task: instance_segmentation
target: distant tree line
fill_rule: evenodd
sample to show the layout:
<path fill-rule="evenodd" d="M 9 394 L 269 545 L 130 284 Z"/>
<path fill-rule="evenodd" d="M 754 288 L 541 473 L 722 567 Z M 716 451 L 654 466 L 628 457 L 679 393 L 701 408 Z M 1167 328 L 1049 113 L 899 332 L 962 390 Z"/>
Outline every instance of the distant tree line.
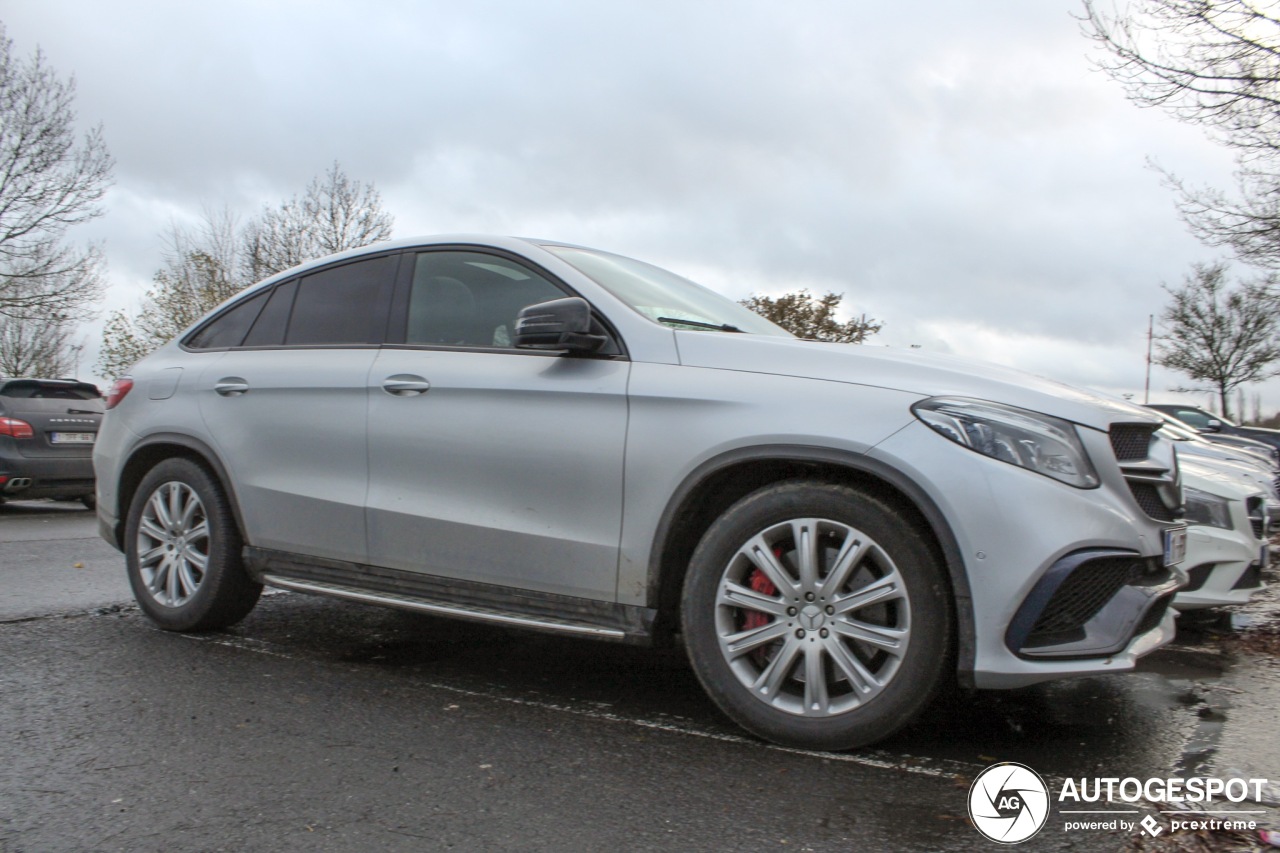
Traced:
<path fill-rule="evenodd" d="M 1201 127 L 1236 155 L 1236 186 L 1229 190 L 1191 185 L 1167 169 L 1162 170 L 1189 230 L 1207 245 L 1227 249 L 1242 263 L 1262 269 L 1264 275 L 1229 283 L 1226 262 L 1195 266 L 1180 288 L 1166 288 L 1171 300 L 1163 311 L 1158 362 L 1202 384 L 1175 389 L 1215 392 L 1224 415 L 1231 416 L 1230 393 L 1242 385 L 1280 375 L 1280 346 L 1277 342 L 1277 281 L 1272 271 L 1280 270 L 1280 7 L 1243 0 L 1132 0 L 1122 9 L 1093 0 L 1083 0 L 1082 30 L 1103 49 L 1098 64 L 1137 106 L 1162 109 L 1182 121 Z"/>
<path fill-rule="evenodd" d="M 261 279 L 312 259 L 389 239 L 394 218 L 382 208 L 380 195 L 372 184 L 354 183 L 336 162 L 323 176 L 313 179 L 304 192 L 264 211 L 240 228 L 230 212 L 207 213 L 196 227 L 173 226 L 165 237 L 163 264 L 136 312 L 114 311 L 106 321 L 97 369 L 102 376 L 115 377 L 125 373 L 132 364 L 170 340 L 217 305 Z"/>
<path fill-rule="evenodd" d="M 0 22 L 0 375 L 61 374 L 69 365 L 71 331 L 78 322 L 91 316 L 104 287 L 103 260 L 98 246 L 74 247 L 65 240 L 67 230 L 101 215 L 100 201 L 110 184 L 113 164 L 99 127 L 78 136 L 75 131 L 74 79 L 61 80 L 48 66 L 40 50 L 26 58 L 15 56 L 4 25 Z"/>
<path fill-rule="evenodd" d="M 94 316 L 105 286 L 104 262 L 99 246 L 75 247 L 66 241 L 67 230 L 102 215 L 101 201 L 111 183 L 113 163 L 99 126 L 78 137 L 75 131 L 74 80 L 57 76 L 39 50 L 27 58 L 14 56 L 4 25 L 0 22 L 0 376 L 65 376 L 77 367 L 79 349 L 72 339 L 76 324 Z M 106 323 L 98 368 L 105 376 L 116 376 L 214 307 L 255 281 L 308 260 L 389 238 L 393 223 L 373 185 L 352 181 L 336 162 L 300 194 L 262 212 L 240 228 L 228 212 L 209 214 L 195 227 L 174 225 L 166 236 L 163 264 L 137 311 L 115 311 Z"/>

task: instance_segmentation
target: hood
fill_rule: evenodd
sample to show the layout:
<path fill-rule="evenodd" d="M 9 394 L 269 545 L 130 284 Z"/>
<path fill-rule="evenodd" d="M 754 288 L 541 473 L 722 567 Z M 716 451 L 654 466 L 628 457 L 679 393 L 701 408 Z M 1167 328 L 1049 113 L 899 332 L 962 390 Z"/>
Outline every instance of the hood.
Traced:
<path fill-rule="evenodd" d="M 716 332 L 675 331 L 681 363 L 690 366 L 817 379 L 884 388 L 917 394 L 921 397 L 950 396 L 974 398 L 1019 407 L 1104 431 L 1114 422 L 1159 424 L 1156 413 L 1121 400 L 999 365 L 947 355 L 919 351 Z"/>
<path fill-rule="evenodd" d="M 1250 482 L 1253 478 L 1241 471 L 1232 463 L 1205 458 L 1189 458 L 1180 455 L 1179 464 L 1183 485 L 1231 500 L 1243 500 L 1266 493 L 1265 482 Z"/>

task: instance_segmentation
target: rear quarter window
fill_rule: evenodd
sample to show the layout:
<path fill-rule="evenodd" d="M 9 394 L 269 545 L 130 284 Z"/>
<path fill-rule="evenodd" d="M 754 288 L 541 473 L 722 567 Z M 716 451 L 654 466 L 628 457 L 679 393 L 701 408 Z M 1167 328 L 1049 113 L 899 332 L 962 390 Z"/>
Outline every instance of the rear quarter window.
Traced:
<path fill-rule="evenodd" d="M 184 342 L 187 347 L 193 349 L 222 349 L 240 346 L 266 301 L 269 291 L 263 291 L 228 308 L 204 324 Z"/>

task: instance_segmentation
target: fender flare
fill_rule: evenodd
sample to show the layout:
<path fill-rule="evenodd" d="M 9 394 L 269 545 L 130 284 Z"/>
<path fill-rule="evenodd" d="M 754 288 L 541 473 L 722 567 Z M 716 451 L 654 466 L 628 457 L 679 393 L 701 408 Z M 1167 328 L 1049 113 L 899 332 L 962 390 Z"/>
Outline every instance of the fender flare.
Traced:
<path fill-rule="evenodd" d="M 734 449 L 706 460 L 686 476 L 669 500 L 659 521 L 650 552 L 649 567 L 649 587 L 654 601 L 661 586 L 662 561 L 665 548 L 680 510 L 693 492 L 710 477 L 730 467 L 753 461 L 816 464 L 840 468 L 878 480 L 901 495 L 923 518 L 941 551 L 954 599 L 957 631 L 957 670 L 962 687 L 972 687 L 976 654 L 975 627 L 971 588 L 959 544 L 949 522 L 933 500 L 914 480 L 888 464 L 863 454 L 814 446 L 783 444 L 753 446 Z"/>
<path fill-rule="evenodd" d="M 130 448 L 127 458 L 126 466 L 142 452 L 148 448 L 163 445 L 173 445 L 182 447 L 196 455 L 211 468 L 226 494 L 238 527 L 243 537 L 246 530 L 238 499 L 227 469 L 217 452 L 208 444 L 189 435 L 178 433 L 161 432 L 147 435 Z M 116 524 L 115 535 L 117 542 L 123 543 L 123 532 L 128 513 L 128 507 L 119 507 L 119 514 Z"/>

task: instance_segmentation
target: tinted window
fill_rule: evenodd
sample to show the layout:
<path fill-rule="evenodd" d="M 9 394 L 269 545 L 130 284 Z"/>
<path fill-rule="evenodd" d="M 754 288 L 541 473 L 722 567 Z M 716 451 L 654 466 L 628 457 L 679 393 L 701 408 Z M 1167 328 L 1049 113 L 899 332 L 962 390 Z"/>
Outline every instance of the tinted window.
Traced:
<path fill-rule="evenodd" d="M 203 326 L 186 341 L 186 346 L 197 349 L 213 349 L 239 346 L 266 301 L 267 293 L 262 292 L 225 310 Z"/>
<path fill-rule="evenodd" d="M 277 346 L 283 343 L 286 329 L 298 283 L 295 279 L 275 287 L 266 305 L 261 312 L 243 342 L 243 346 Z"/>
<path fill-rule="evenodd" d="M 1180 409 L 1175 412 L 1175 416 L 1187 423 L 1198 429 L 1204 430 L 1209 426 L 1210 417 L 1194 409 Z"/>
<path fill-rule="evenodd" d="M 294 303 L 285 343 L 291 345 L 328 345 L 373 343 L 380 339 L 375 330 L 375 321 L 381 302 L 381 291 L 393 267 L 395 256 L 384 256 L 328 269 L 301 279 Z"/>
<path fill-rule="evenodd" d="M 16 380 L 0 385 L 0 396 L 27 399 L 56 399 L 84 401 L 98 399 L 101 395 L 97 387 L 87 383 L 63 382 L 44 382 L 37 380 Z"/>
<path fill-rule="evenodd" d="M 440 251 L 417 254 L 407 313 L 405 342 L 409 344 L 485 347 L 511 347 L 515 317 L 521 309 L 530 305 L 564 297 L 566 292 L 546 278 L 523 266 L 495 255 L 461 251 Z"/>

